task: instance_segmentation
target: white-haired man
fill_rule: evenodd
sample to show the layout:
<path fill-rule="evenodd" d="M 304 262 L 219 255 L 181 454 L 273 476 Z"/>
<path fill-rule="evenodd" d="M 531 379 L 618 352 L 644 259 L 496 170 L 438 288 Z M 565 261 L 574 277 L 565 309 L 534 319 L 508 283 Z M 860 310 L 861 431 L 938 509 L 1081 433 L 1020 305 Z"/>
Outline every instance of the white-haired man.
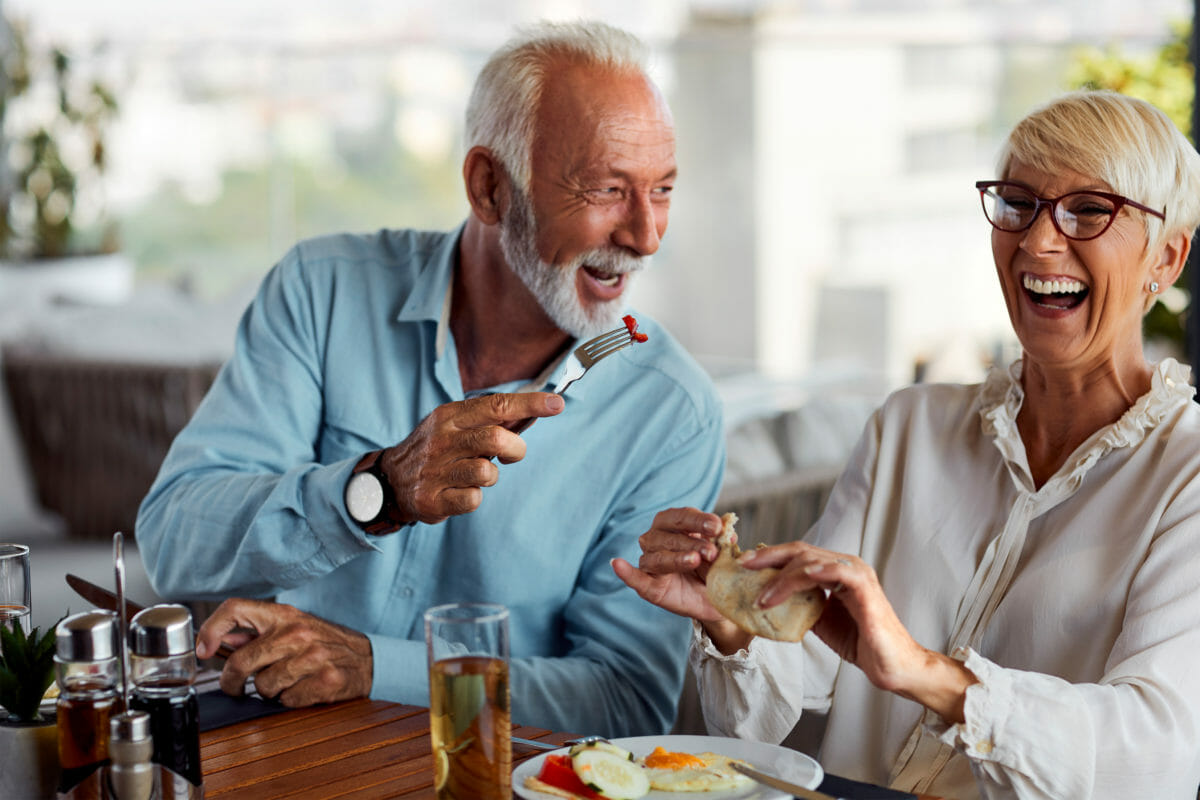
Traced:
<path fill-rule="evenodd" d="M 629 279 L 660 246 L 675 178 L 674 132 L 668 107 L 647 76 L 635 38 L 601 23 L 538 26 L 512 40 L 484 66 L 469 103 L 463 176 L 472 213 L 451 234 L 389 229 L 370 236 L 338 235 L 300 243 L 271 271 L 240 325 L 235 354 L 171 450 L 139 513 L 139 547 L 158 593 L 177 598 L 271 597 L 279 602 L 230 598 L 199 631 L 198 655 L 208 658 L 221 640 L 239 647 L 223 668 L 222 686 L 235 693 L 252 674 L 260 692 L 294 706 L 364 695 L 424 705 L 428 697 L 421 619 L 426 607 L 452 601 L 496 601 L 511 607 L 511 697 L 514 723 L 609 735 L 663 732 L 672 722 L 688 635 L 686 622 L 643 604 L 608 569 L 611 558 L 633 556 L 657 509 L 672 506 L 712 507 L 723 475 L 723 439 L 719 402 L 704 374 L 662 328 L 640 317 L 650 340 L 610 357 L 562 397 L 549 393 L 577 341 L 620 324 Z M 528 417 L 549 417 L 519 436 L 505 427 Z"/>

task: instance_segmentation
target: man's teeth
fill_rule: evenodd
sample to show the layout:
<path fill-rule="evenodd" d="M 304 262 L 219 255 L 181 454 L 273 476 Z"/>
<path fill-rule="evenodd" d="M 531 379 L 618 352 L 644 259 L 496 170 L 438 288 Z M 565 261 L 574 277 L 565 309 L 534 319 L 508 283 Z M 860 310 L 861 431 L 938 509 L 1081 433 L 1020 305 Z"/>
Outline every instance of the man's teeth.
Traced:
<path fill-rule="evenodd" d="M 1023 280 L 1024 288 L 1039 294 L 1075 294 L 1083 291 L 1086 287 L 1078 280 L 1057 280 L 1045 281 L 1026 275 Z"/>
<path fill-rule="evenodd" d="M 620 274 L 594 273 L 593 274 L 598 283 L 607 286 L 616 286 L 620 279 Z"/>

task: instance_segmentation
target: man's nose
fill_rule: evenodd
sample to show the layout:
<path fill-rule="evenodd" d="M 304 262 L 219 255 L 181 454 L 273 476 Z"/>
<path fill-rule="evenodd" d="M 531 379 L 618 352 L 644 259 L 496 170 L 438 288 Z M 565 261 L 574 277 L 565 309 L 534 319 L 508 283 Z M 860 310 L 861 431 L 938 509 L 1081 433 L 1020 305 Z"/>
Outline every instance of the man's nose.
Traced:
<path fill-rule="evenodd" d="M 635 193 L 629 199 L 619 226 L 613 236 L 614 244 L 632 251 L 641 256 L 653 255 L 659 248 L 662 234 L 665 229 L 667 211 L 665 205 L 658 207 L 646 193 Z"/>

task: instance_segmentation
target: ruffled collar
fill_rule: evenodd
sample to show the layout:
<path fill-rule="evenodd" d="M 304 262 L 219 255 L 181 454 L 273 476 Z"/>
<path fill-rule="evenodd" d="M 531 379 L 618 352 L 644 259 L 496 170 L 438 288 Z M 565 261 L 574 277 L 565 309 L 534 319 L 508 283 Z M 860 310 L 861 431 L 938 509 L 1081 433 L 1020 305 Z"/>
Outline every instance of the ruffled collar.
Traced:
<path fill-rule="evenodd" d="M 1189 383 L 1190 369 L 1171 358 L 1165 358 L 1154 366 L 1151 389 L 1139 398 L 1117 421 L 1100 429 L 1075 450 L 1060 469 L 1042 489 L 1058 486 L 1069 491 L 1076 489 L 1089 469 L 1103 456 L 1115 449 L 1137 445 L 1176 408 L 1192 401 L 1196 391 Z M 1023 362 L 1019 359 L 1005 369 L 992 369 L 981 387 L 979 397 L 981 422 L 984 433 L 995 437 L 996 445 L 1009 464 L 1021 466 L 1031 492 L 1032 488 L 1024 446 L 1015 422 L 1024 397 L 1021 379 Z"/>

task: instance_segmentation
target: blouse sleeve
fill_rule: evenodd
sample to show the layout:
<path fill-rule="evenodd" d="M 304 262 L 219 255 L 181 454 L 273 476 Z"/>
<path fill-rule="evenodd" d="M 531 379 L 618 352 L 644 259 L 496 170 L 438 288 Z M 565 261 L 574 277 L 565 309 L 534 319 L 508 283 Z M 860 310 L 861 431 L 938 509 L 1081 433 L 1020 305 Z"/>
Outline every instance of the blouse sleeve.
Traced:
<path fill-rule="evenodd" d="M 1200 778 L 1200 682 L 1194 678 L 1200 653 L 1200 583 L 1190 574 L 1198 554 L 1196 519 L 1185 519 L 1160 535 L 1143 562 L 1129 596 L 1122 632 L 1109 656 L 1103 677 L 1096 683 L 1071 683 L 1054 676 L 1000 667 L 967 647 L 953 653 L 980 681 L 967 690 L 963 724 L 935 728 L 932 732 L 967 756 L 985 797 L 1058 798 L 1194 797 Z"/>
<path fill-rule="evenodd" d="M 802 643 L 778 642 L 756 637 L 747 648 L 731 655 L 724 655 L 716 648 L 698 623 L 694 622 L 689 659 L 697 684 L 707 730 L 712 734 L 775 743 L 781 742 L 790 733 L 805 709 L 823 713 L 828 711 L 838 661 L 835 655 L 812 635 L 807 635 Z"/>

